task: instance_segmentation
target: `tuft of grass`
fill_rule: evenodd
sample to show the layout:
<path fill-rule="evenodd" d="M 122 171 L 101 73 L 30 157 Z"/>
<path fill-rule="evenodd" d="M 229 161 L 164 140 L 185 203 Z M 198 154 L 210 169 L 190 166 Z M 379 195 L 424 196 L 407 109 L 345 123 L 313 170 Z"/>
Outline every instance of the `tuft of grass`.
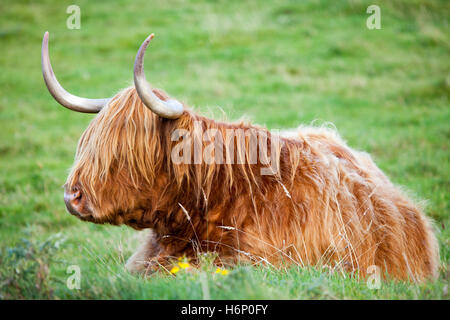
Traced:
<path fill-rule="evenodd" d="M 1 268 L 0 269 L 0 299 L 8 299 L 12 298 L 19 299 L 27 299 L 31 298 L 40 299 L 45 298 L 50 299 L 54 298 L 54 290 L 49 282 L 50 278 L 49 269 L 50 264 L 60 262 L 54 259 L 55 252 L 64 244 L 65 240 L 60 232 L 53 235 L 44 241 L 34 241 L 24 238 L 14 247 L 2 248 L 0 259 Z"/>
<path fill-rule="evenodd" d="M 446 0 L 380 0 L 382 30 L 368 30 L 365 25 L 370 1 L 275 1 L 271 2 L 224 0 L 166 1 L 118 0 L 101 3 L 84 0 L 76 1 L 81 10 L 81 30 L 66 29 L 66 9 L 70 2 L 45 0 L 37 2 L 19 0 L 0 3 L 0 136 L 0 299 L 68 298 L 83 299 L 202 299 L 206 297 L 214 299 L 448 299 L 450 244 L 449 222 L 450 196 L 449 170 L 450 112 L 449 7 Z M 411 196 L 427 203 L 426 211 L 435 221 L 441 252 L 441 269 L 439 280 L 420 285 L 387 281 L 377 290 L 370 290 L 366 284 L 344 274 L 332 274 L 313 268 L 277 270 L 270 267 L 237 266 L 224 276 L 215 273 L 215 267 L 205 261 L 199 270 L 177 273 L 175 277 L 162 272 L 146 278 L 128 274 L 122 266 L 139 243 L 135 232 L 124 227 L 90 225 L 77 220 L 66 213 L 62 199 L 62 186 L 73 159 L 76 143 L 92 116 L 74 113 L 60 107 L 50 96 L 42 80 L 40 61 L 41 39 L 47 29 L 50 33 L 50 50 L 54 69 L 64 87 L 76 94 L 89 97 L 106 97 L 131 84 L 134 58 L 140 44 L 151 31 L 156 34 L 148 61 L 147 71 L 152 83 L 211 117 L 237 119 L 244 116 L 270 128 L 287 128 L 310 123 L 333 123 L 351 146 L 371 153 L 380 167 L 394 182 L 410 190 Z M 70 265 L 80 266 L 81 290 L 68 290 L 66 282 Z M 64 234 L 65 243 L 59 242 L 57 234 Z"/>
<path fill-rule="evenodd" d="M 150 276 L 133 276 L 123 269 L 123 248 L 119 246 L 112 247 L 107 253 L 101 244 L 81 250 L 85 258 L 81 260 L 81 284 L 79 289 L 69 289 L 60 270 L 55 273 L 49 273 L 49 264 L 64 264 L 68 261 L 58 261 L 60 255 L 64 255 L 70 246 L 58 235 L 41 242 L 30 242 L 25 240 L 16 247 L 7 249 L 6 258 L 2 258 L 2 269 L 0 275 L 0 293 L 2 299 L 14 298 L 61 299 L 208 299 L 383 299 L 447 299 L 448 284 L 442 281 L 417 285 L 405 282 L 383 281 L 378 289 L 370 289 L 366 282 L 343 272 L 332 272 L 328 269 L 292 267 L 285 269 L 278 269 L 267 266 L 251 266 L 239 265 L 227 270 L 227 273 L 217 272 L 217 267 L 213 265 L 214 256 L 206 255 L 198 268 L 182 268 L 174 275 L 162 269 Z M 174 265 L 180 264 L 175 260 Z"/>

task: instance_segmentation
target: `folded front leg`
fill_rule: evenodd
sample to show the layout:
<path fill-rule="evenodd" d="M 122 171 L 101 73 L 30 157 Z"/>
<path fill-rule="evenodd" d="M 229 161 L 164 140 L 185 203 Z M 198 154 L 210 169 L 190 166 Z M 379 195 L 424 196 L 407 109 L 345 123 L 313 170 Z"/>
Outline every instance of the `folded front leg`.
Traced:
<path fill-rule="evenodd" d="M 125 267 L 130 273 L 150 273 L 154 271 L 155 260 L 162 251 L 160 246 L 158 242 L 157 236 L 151 228 L 149 231 L 145 231 L 146 233 L 143 238 L 142 242 L 136 251 L 128 260 Z"/>

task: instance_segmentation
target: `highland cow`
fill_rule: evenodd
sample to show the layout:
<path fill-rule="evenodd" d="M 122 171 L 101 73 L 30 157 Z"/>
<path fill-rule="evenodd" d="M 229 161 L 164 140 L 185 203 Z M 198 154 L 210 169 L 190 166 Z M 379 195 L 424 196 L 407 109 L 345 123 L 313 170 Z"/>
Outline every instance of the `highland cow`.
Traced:
<path fill-rule="evenodd" d="M 417 205 L 389 180 L 366 153 L 350 149 L 334 130 L 328 128 L 300 126 L 293 135 L 284 136 L 244 122 L 234 123 L 218 122 L 199 115 L 161 90 L 151 88 L 144 75 L 143 62 L 144 53 L 153 35 L 149 36 L 139 48 L 134 67 L 134 87 L 126 88 L 110 99 L 90 99 L 74 96 L 61 87 L 53 73 L 48 54 L 48 33 L 45 33 L 42 47 L 42 63 L 44 79 L 51 94 L 64 107 L 80 112 L 97 113 L 79 141 L 74 164 L 65 185 L 64 199 L 69 212 L 84 221 L 117 225 L 125 224 L 139 230 L 150 229 L 138 250 L 128 261 L 126 267 L 130 272 L 148 272 L 171 263 L 171 259 L 185 256 L 196 264 L 200 253 L 213 252 L 219 265 L 231 265 L 236 263 L 267 264 L 277 267 L 292 265 L 328 267 L 334 270 L 343 270 L 365 277 L 373 266 L 396 279 L 419 281 L 436 277 L 439 262 L 438 245 L 429 220 Z M 213 160 L 220 154 L 230 161 L 206 161 L 196 158 L 197 152 L 174 151 L 184 139 L 187 146 L 199 143 L 203 152 L 214 141 Z M 262 135 L 266 138 L 267 148 L 252 148 Z M 274 170 L 262 174 L 271 158 Z M 241 137 L 227 135 L 231 132 L 245 132 Z M 196 138 L 195 127 L 205 134 Z M 180 156 L 183 161 L 174 161 L 174 154 Z"/>

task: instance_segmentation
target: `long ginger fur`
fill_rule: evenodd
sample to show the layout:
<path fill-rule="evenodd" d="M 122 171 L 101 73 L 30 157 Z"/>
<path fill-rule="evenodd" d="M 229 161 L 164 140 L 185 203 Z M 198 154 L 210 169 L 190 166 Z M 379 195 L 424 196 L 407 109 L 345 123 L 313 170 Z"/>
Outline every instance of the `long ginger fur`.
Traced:
<path fill-rule="evenodd" d="M 438 245 L 429 220 L 416 203 L 411 200 L 382 173 L 367 153 L 356 151 L 348 147 L 335 131 L 329 128 L 300 126 L 294 138 L 281 138 L 282 145 L 276 151 L 280 170 L 275 175 L 260 175 L 261 164 L 206 164 L 174 164 L 170 153 L 177 142 L 171 141 L 172 131 L 182 128 L 192 133 L 194 121 L 199 121 L 203 129 L 214 128 L 225 135 L 227 129 L 252 129 L 265 132 L 270 140 L 275 136 L 264 128 L 246 123 L 232 123 L 218 122 L 198 115 L 188 108 L 181 117 L 175 120 L 164 119 L 151 112 L 141 101 L 134 87 L 121 90 L 93 120 L 80 139 L 74 165 L 67 180 L 67 186 L 80 185 L 89 200 L 93 217 L 87 220 L 97 223 L 126 224 L 137 229 L 151 228 L 155 237 L 148 260 L 166 263 L 173 257 L 187 256 L 194 262 L 199 252 L 215 251 L 218 255 L 217 263 L 232 264 L 239 262 L 262 263 L 278 266 L 296 265 L 305 266 L 327 266 L 366 276 L 371 265 L 378 266 L 382 273 L 397 279 L 417 281 L 436 277 L 439 262 Z M 237 151 L 235 156 L 249 157 L 248 150 Z M 162 90 L 153 90 L 162 99 L 168 99 Z M 229 145 L 223 144 L 223 152 L 228 152 Z"/>

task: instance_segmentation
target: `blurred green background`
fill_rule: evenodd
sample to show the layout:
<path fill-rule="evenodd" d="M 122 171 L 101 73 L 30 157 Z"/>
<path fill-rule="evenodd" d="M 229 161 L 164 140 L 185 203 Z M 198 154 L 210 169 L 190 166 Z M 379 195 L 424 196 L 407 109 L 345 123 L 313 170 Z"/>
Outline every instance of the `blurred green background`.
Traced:
<path fill-rule="evenodd" d="M 447 0 L 349 1 L 147 1 L 0 1 L 0 298 L 205 298 L 198 275 L 205 272 L 211 298 L 289 298 L 441 298 L 448 299 L 449 226 L 450 50 L 449 29 L 450 4 Z M 427 204 L 427 213 L 436 221 L 441 247 L 441 276 L 436 282 L 419 285 L 386 282 L 380 290 L 369 290 L 364 282 L 349 279 L 345 275 L 327 274 L 315 269 L 274 270 L 264 267 L 252 268 L 238 267 L 225 276 L 212 275 L 207 267 L 198 273 L 181 274 L 175 279 L 162 274 L 145 279 L 129 275 L 123 271 L 123 264 L 137 244 L 137 233 L 125 227 L 100 226 L 81 222 L 66 213 L 61 188 L 72 163 L 77 141 L 93 116 L 72 112 L 59 106 L 48 93 L 41 76 L 40 53 L 42 36 L 47 29 L 50 33 L 50 54 L 55 72 L 62 85 L 73 94 L 95 98 L 112 96 L 121 88 L 131 85 L 134 57 L 141 42 L 153 31 L 156 35 L 146 58 L 147 76 L 152 83 L 192 106 L 198 111 L 215 118 L 239 119 L 243 116 L 271 128 L 286 128 L 306 124 L 332 122 L 351 147 L 369 152 L 379 166 L 395 183 L 405 187 L 413 197 Z M 68 290 L 66 268 L 71 265 L 79 265 L 82 272 L 81 290 Z M 381 30 L 368 30 L 366 8 L 373 3 L 381 7 Z M 66 26 L 67 6 L 77 4 L 81 10 L 81 29 L 69 30 Z"/>

